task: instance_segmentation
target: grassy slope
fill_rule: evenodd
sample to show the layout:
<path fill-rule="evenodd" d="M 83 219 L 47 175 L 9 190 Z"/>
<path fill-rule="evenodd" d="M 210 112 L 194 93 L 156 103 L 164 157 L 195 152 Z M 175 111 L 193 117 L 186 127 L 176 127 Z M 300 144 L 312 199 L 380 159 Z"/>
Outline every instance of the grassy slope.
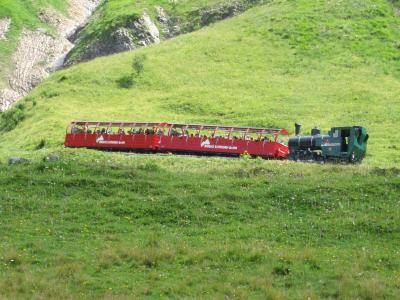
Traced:
<path fill-rule="evenodd" d="M 367 161 L 376 164 L 400 164 L 400 151 L 396 144 L 400 137 L 398 129 L 400 114 L 399 84 L 400 56 L 398 48 L 400 18 L 394 16 L 392 8 L 383 1 L 324 2 L 278 2 L 252 10 L 244 15 L 192 34 L 186 35 L 140 51 L 98 59 L 57 73 L 31 93 L 28 99 L 38 104 L 32 108 L 31 102 L 27 102 L 23 111 L 17 111 L 18 118 L 26 118 L 15 130 L 2 134 L 1 153 L 11 153 L 17 149 L 32 150 L 43 137 L 53 146 L 62 144 L 65 126 L 73 119 L 150 120 L 219 123 L 264 126 L 280 126 L 291 129 L 295 121 L 303 123 L 306 129 L 316 125 L 326 130 L 333 126 L 359 124 L 368 127 L 371 136 Z M 146 54 L 144 75 L 132 89 L 120 88 L 116 81 L 131 72 L 130 67 L 133 57 L 139 54 Z M 12 111 L 5 117 L 12 118 Z"/>
<path fill-rule="evenodd" d="M 29 28 L 34 29 L 39 27 L 43 27 L 47 28 L 47 26 L 41 22 L 37 16 L 40 10 L 50 6 L 59 10 L 65 13 L 66 7 L 65 1 L 59 0 L 2 0 L 0 3 L 0 18 L 7 17 L 12 19 L 11 27 L 7 35 L 7 40 L 0 41 L 0 87 L 3 87 L 6 79 L 6 75 L 8 74 L 11 67 L 11 59 L 13 51 L 15 50 L 19 35 L 23 28 Z"/>
<path fill-rule="evenodd" d="M 34 296 L 38 298 L 74 298 L 84 295 L 89 298 L 119 296 L 163 298 L 204 298 L 315 299 L 319 298 L 364 299 L 398 298 L 400 284 L 398 242 L 400 237 L 399 206 L 400 169 L 387 170 L 376 168 L 308 165 L 280 162 L 146 156 L 127 156 L 89 151 L 64 151 L 60 161 L 55 163 L 35 163 L 29 166 L 0 167 L 1 218 L 0 223 L 0 295 L 9 298 Z"/>
<path fill-rule="evenodd" d="M 0 295 L 11 298 L 25 296 L 75 298 L 83 294 L 93 297 L 130 296 L 163 298 L 192 297 L 201 295 L 205 298 L 311 298 L 372 299 L 400 297 L 398 241 L 400 237 L 399 195 L 400 183 L 398 138 L 399 113 L 397 41 L 399 21 L 384 1 L 319 2 L 299 1 L 277 1 L 270 5 L 252 10 L 242 16 L 141 51 L 103 58 L 56 73 L 38 88 L 18 107 L 5 115 L 21 119 L 14 130 L 0 134 L 2 160 L 11 155 L 27 155 L 35 162 L 28 166 L 0 166 L 0 261 Z M 308 126 L 319 125 L 328 130 L 329 126 L 359 123 L 368 127 L 371 134 L 369 153 L 366 162 L 360 166 L 325 166 L 278 162 L 175 157 L 128 156 L 84 150 L 62 150 L 61 145 L 66 124 L 74 118 L 184 121 L 291 127 L 295 120 Z M 146 54 L 144 75 L 132 89 L 121 89 L 115 81 L 130 72 L 131 59 L 137 54 Z M 54 151 L 60 154 L 61 161 L 54 163 L 39 162 L 45 154 Z M 34 151 L 42 138 L 48 142 L 45 149 Z"/>

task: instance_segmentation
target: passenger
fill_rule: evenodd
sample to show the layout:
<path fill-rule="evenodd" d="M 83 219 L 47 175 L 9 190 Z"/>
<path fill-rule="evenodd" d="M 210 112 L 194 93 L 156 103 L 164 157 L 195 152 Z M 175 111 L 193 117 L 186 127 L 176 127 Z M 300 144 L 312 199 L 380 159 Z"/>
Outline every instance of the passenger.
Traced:
<path fill-rule="evenodd" d="M 105 134 L 106 133 L 106 129 L 104 128 L 102 128 L 101 133 L 101 134 Z"/>

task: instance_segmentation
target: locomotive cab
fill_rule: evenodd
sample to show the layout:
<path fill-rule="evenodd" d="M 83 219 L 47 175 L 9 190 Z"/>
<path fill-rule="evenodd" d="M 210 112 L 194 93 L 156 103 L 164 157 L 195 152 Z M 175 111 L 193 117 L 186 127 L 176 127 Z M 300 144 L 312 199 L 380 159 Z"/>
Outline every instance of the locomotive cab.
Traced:
<path fill-rule="evenodd" d="M 322 146 L 322 153 L 325 158 L 334 158 L 342 160 L 347 160 L 353 162 L 358 162 L 365 158 L 368 135 L 366 128 L 359 126 L 355 126 L 351 127 L 335 127 L 330 130 L 328 134 L 329 138 L 325 140 Z"/>

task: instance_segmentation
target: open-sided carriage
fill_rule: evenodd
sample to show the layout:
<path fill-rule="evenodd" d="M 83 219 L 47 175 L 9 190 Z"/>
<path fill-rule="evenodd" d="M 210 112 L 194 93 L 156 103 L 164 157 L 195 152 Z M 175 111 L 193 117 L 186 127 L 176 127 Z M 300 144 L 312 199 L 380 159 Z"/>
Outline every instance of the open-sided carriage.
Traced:
<path fill-rule="evenodd" d="M 288 156 L 288 147 L 279 140 L 279 135 L 288 135 L 287 129 L 225 126 L 211 125 L 165 123 L 159 122 L 110 122 L 88 121 L 73 121 L 68 128 L 65 140 L 65 147 L 81 147 L 97 149 L 106 149 L 124 151 L 137 151 L 181 153 L 236 156 L 246 153 L 250 155 L 266 158 L 284 159 Z"/>

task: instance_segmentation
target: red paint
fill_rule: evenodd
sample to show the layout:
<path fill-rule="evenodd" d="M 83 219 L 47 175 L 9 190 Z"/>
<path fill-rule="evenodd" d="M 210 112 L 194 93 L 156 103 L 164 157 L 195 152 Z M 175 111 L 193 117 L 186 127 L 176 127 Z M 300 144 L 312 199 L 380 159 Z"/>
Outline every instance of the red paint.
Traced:
<path fill-rule="evenodd" d="M 70 129 L 75 126 L 83 128 L 86 132 L 74 133 L 70 130 L 66 135 L 65 142 L 65 147 L 81 147 L 99 149 L 106 149 L 132 151 L 136 150 L 170 152 L 201 153 L 206 154 L 239 155 L 246 153 L 255 156 L 260 156 L 266 158 L 277 158 L 282 159 L 287 157 L 288 153 L 288 147 L 277 141 L 279 134 L 287 134 L 286 129 L 253 128 L 220 126 L 153 123 L 133 122 L 129 123 L 119 122 L 94 122 L 80 121 L 71 123 Z M 105 126 L 123 129 L 136 128 L 140 127 L 149 128 L 155 128 L 156 132 L 161 131 L 165 133 L 153 134 L 138 133 L 134 134 L 118 133 L 111 134 L 103 133 L 88 133 L 87 131 L 94 132 L 100 128 Z M 214 131 L 214 133 L 223 133 L 225 137 L 213 137 L 197 136 L 193 134 L 189 135 L 185 134 L 186 130 L 197 131 L 201 134 L 201 130 Z M 273 140 L 250 140 L 247 134 L 259 135 L 260 138 L 266 134 L 273 134 Z M 178 136 L 170 134 L 172 130 L 182 130 L 182 134 Z M 243 138 L 233 138 L 235 133 L 242 134 Z"/>

